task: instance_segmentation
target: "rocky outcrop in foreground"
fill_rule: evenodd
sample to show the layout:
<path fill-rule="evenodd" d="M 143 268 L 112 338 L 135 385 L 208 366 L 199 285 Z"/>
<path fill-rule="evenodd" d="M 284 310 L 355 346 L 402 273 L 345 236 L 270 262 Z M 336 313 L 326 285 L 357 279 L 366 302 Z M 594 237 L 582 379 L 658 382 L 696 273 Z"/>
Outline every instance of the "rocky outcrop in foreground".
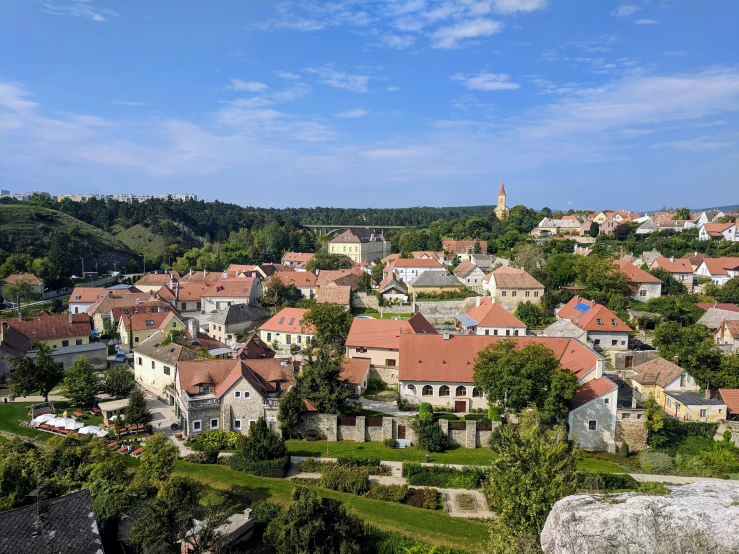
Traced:
<path fill-rule="evenodd" d="M 739 552 L 739 482 L 704 481 L 688 485 L 670 487 L 670 493 L 662 497 L 629 493 L 606 495 L 574 495 L 558 501 L 550 513 L 541 534 L 541 547 L 546 554 L 719 554 Z"/>

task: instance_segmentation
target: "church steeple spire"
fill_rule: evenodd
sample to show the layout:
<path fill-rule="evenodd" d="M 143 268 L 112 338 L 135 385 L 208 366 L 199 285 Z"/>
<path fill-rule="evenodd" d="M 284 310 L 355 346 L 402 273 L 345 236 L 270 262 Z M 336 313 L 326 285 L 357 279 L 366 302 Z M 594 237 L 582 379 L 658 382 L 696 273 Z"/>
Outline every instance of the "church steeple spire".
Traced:
<path fill-rule="evenodd" d="M 499 194 L 506 194 L 504 183 L 502 180 L 499 192 Z"/>
<path fill-rule="evenodd" d="M 504 182 L 501 182 L 497 200 L 497 206 L 494 211 L 498 219 L 502 220 L 509 216 L 509 209 L 506 204 L 506 193 L 505 189 Z"/>

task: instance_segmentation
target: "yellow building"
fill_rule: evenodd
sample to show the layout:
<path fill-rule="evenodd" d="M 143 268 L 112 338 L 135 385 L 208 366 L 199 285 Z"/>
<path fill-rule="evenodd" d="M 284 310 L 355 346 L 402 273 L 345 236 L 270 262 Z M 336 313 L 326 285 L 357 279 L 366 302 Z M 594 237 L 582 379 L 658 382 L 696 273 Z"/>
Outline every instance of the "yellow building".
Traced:
<path fill-rule="evenodd" d="M 58 315 L 45 315 L 41 316 L 5 319 L 4 323 L 26 336 L 30 340 L 39 342 L 47 345 L 54 349 L 89 344 L 91 330 L 90 317 L 86 314 L 62 314 Z"/>
<path fill-rule="evenodd" d="M 358 228 L 349 228 L 340 235 L 329 241 L 329 253 L 348 256 L 355 262 L 369 262 L 381 259 L 390 254 L 391 244 L 381 233 L 375 233 L 372 229 Z"/>
<path fill-rule="evenodd" d="M 123 315 L 120 318 L 118 327 L 122 345 L 129 346 L 131 339 L 133 340 L 133 348 L 160 330 L 169 333 L 173 331 L 185 331 L 186 327 L 179 317 L 169 310 L 168 312 L 158 312 L 152 313 L 148 312 Z"/>

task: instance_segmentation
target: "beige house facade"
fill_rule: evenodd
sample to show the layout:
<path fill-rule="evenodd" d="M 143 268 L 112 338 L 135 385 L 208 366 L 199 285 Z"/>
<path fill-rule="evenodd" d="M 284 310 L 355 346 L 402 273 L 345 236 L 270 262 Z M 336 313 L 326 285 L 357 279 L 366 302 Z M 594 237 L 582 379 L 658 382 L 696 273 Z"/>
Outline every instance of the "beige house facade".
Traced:
<path fill-rule="evenodd" d="M 339 254 L 348 256 L 355 262 L 370 262 L 381 259 L 390 254 L 391 250 L 391 243 L 381 233 L 377 233 L 370 229 L 362 228 L 349 228 L 341 234 L 329 241 L 329 252 L 332 254 Z"/>

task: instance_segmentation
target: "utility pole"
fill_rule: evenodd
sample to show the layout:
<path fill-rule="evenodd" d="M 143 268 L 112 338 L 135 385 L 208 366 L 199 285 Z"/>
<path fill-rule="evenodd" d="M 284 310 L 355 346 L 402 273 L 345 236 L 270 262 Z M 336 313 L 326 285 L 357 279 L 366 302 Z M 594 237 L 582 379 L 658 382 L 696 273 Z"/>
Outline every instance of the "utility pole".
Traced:
<path fill-rule="evenodd" d="M 84 279 L 85 272 L 84 271 L 84 261 L 83 257 L 80 257 L 82 264 L 82 273 L 81 277 Z"/>

